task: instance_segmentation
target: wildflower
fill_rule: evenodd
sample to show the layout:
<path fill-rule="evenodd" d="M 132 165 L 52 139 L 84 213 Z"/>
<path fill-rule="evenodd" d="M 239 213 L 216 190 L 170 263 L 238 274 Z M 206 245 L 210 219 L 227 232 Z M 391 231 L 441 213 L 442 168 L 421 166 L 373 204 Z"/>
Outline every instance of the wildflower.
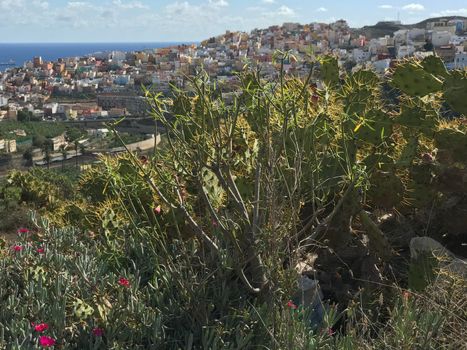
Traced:
<path fill-rule="evenodd" d="M 154 214 L 158 215 L 161 214 L 162 210 L 161 206 L 159 204 L 158 206 L 154 208 Z"/>
<path fill-rule="evenodd" d="M 219 225 L 217 221 L 213 219 L 212 222 L 212 226 L 216 228 L 219 226 Z"/>
<path fill-rule="evenodd" d="M 54 346 L 56 342 L 55 339 L 52 338 L 48 336 L 42 336 L 39 338 L 39 342 L 42 347 L 49 347 Z"/>
<path fill-rule="evenodd" d="M 334 335 L 335 332 L 334 331 L 330 326 L 327 330 L 327 334 L 330 336 Z"/>
<path fill-rule="evenodd" d="M 422 156 L 422 159 L 424 163 L 432 163 L 434 162 L 434 158 L 432 154 L 428 153 L 424 153 Z"/>
<path fill-rule="evenodd" d="M 40 247 L 36 249 L 37 253 L 42 254 L 46 253 L 45 252 L 45 249 L 42 247 Z"/>
<path fill-rule="evenodd" d="M 92 334 L 97 337 L 102 337 L 104 333 L 104 330 L 101 328 L 100 328 L 97 327 L 92 330 Z"/>
<path fill-rule="evenodd" d="M 289 300 L 287 304 L 288 307 L 294 310 L 298 309 L 298 306 L 291 300 Z"/>
<path fill-rule="evenodd" d="M 411 295 L 409 291 L 403 291 L 402 296 L 404 300 L 404 301 L 408 301 Z"/>
<path fill-rule="evenodd" d="M 120 279 L 119 277 L 118 284 L 125 287 L 129 287 L 130 285 L 130 284 L 129 280 L 123 277 L 121 277 Z"/>
<path fill-rule="evenodd" d="M 20 245 L 16 245 L 11 248 L 16 252 L 19 252 L 23 250 L 23 247 Z"/>
<path fill-rule="evenodd" d="M 144 165 L 146 165 L 147 164 L 149 160 L 148 161 L 148 157 L 147 157 L 143 155 L 143 156 L 140 157 L 140 162 Z"/>
<path fill-rule="evenodd" d="M 17 231 L 18 234 L 25 234 L 29 233 L 29 230 L 26 228 L 19 228 Z"/>
<path fill-rule="evenodd" d="M 33 323 L 34 329 L 35 331 L 41 333 L 48 329 L 49 327 L 47 323 L 42 323 L 35 325 Z"/>

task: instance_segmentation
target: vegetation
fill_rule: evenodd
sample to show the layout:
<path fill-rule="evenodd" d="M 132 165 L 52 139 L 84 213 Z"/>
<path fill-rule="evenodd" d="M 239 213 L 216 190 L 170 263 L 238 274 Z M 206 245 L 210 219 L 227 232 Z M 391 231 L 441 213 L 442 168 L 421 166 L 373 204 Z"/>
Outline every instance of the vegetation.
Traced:
<path fill-rule="evenodd" d="M 438 59 L 402 62 L 393 72 L 391 98 L 382 93 L 382 81 L 369 70 L 341 76 L 335 58 L 323 57 L 313 64 L 309 77 L 303 80 L 281 74 L 276 82 L 264 82 L 259 72 L 247 71 L 241 74 L 242 93 L 228 105 L 203 73 L 190 81 L 193 93 L 176 90 L 172 99 L 147 93 L 155 119 L 166 127 L 165 142 L 147 159 L 128 152 L 117 157 L 102 157 L 99 164 L 81 174 L 78 181 L 43 173 L 12 173 L 3 185 L 3 201 L 12 190 L 16 202 L 25 202 L 42 217 L 33 216 L 34 231 L 21 234 L 17 243 L 6 247 L 0 260 L 0 326 L 0 343 L 27 349 L 47 344 L 63 348 L 124 349 L 445 349 L 464 346 L 467 322 L 465 278 L 444 263 L 428 256 L 411 259 L 408 246 L 412 237 L 430 235 L 460 254 L 466 227 L 461 214 L 467 207 L 465 180 L 467 143 L 464 98 L 467 72 L 448 73 Z M 441 116 L 445 108 L 465 117 L 447 121 Z M 302 286 L 319 281 L 311 296 Z M 309 83 L 318 75 L 324 83 L 321 89 Z M 281 53 L 277 59 L 281 68 L 287 55 Z"/>

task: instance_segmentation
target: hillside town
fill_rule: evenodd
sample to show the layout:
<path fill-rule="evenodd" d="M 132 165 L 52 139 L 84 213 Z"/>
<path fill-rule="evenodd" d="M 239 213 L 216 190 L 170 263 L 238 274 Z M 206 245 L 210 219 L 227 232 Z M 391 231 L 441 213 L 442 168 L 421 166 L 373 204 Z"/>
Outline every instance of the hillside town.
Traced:
<path fill-rule="evenodd" d="M 258 66 L 265 78 L 274 78 L 278 71 L 277 63 L 274 58 L 276 50 L 291 52 L 290 59 L 283 65 L 287 73 L 302 76 L 309 71 L 307 56 L 312 55 L 331 54 L 338 57 L 340 68 L 347 70 L 357 70 L 363 67 L 383 74 L 398 60 L 411 56 L 420 57 L 436 54 L 441 57 L 449 69 L 462 69 L 467 67 L 467 18 L 426 20 L 425 27 L 401 29 L 383 37 L 367 37 L 356 29 L 352 29 L 344 19 L 330 24 L 315 23 L 303 25 L 296 23 L 285 23 L 281 26 L 272 26 L 266 29 L 255 29 L 250 32 L 230 32 L 204 41 L 197 45 L 184 45 L 137 52 L 102 52 L 82 57 L 61 58 L 54 62 L 46 62 L 40 57 L 35 57 L 20 68 L 12 68 L 0 73 L 0 120 L 35 120 L 50 121 L 91 120 L 125 116 L 142 117 L 148 113 L 142 85 L 154 91 L 170 95 L 171 86 L 185 87 L 187 77 L 193 76 L 202 66 L 212 80 L 216 80 L 226 94 L 234 92 L 237 72 L 242 70 L 246 63 Z M 15 136 L 23 136 L 20 129 L 10 140 L 0 139 L 0 152 L 16 152 L 16 146 L 14 142 Z M 401 24 L 398 22 L 379 22 L 380 26 Z"/>

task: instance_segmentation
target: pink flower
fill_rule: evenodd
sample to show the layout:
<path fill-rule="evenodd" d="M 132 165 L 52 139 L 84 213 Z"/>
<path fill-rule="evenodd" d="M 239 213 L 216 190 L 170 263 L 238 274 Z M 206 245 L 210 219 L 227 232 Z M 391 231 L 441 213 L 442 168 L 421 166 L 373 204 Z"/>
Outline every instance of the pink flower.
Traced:
<path fill-rule="evenodd" d="M 158 206 L 154 208 L 154 213 L 157 215 L 161 214 L 162 210 L 161 206 L 159 204 Z"/>
<path fill-rule="evenodd" d="M 295 304 L 294 303 L 292 300 L 289 300 L 287 304 L 288 307 L 294 310 L 298 309 L 298 306 Z"/>
<path fill-rule="evenodd" d="M 212 221 L 212 225 L 215 229 L 216 228 L 219 226 L 218 222 L 214 219 Z"/>
<path fill-rule="evenodd" d="M 97 327 L 92 330 L 92 334 L 97 337 L 102 337 L 104 333 L 104 330 L 101 328 L 100 328 Z"/>
<path fill-rule="evenodd" d="M 320 333 L 323 334 L 325 334 L 329 336 L 333 336 L 335 333 L 335 331 L 330 327 L 325 329 L 326 328 L 321 329 Z"/>
<path fill-rule="evenodd" d="M 119 277 L 118 284 L 125 287 L 129 287 L 130 285 L 130 284 L 129 280 L 123 277 L 121 277 L 120 279 Z"/>
<path fill-rule="evenodd" d="M 33 323 L 34 329 L 34 330 L 40 333 L 41 333 L 48 329 L 49 327 L 47 323 L 42 323 L 35 325 Z"/>
<path fill-rule="evenodd" d="M 16 245 L 11 248 L 16 252 L 19 252 L 23 250 L 23 247 L 20 245 Z"/>
<path fill-rule="evenodd" d="M 42 336 L 39 338 L 39 342 L 42 347 L 49 347 L 54 346 L 56 342 L 55 339 L 52 338 L 48 336 Z"/>
<path fill-rule="evenodd" d="M 18 234 L 25 234 L 29 233 L 29 230 L 26 228 L 19 228 L 17 231 Z"/>
<path fill-rule="evenodd" d="M 402 296 L 404 301 L 408 301 L 410 299 L 411 295 L 412 294 L 408 291 L 403 291 Z"/>
<path fill-rule="evenodd" d="M 46 253 L 45 252 L 45 249 L 42 247 L 40 247 L 36 249 L 37 253 L 42 254 Z"/>

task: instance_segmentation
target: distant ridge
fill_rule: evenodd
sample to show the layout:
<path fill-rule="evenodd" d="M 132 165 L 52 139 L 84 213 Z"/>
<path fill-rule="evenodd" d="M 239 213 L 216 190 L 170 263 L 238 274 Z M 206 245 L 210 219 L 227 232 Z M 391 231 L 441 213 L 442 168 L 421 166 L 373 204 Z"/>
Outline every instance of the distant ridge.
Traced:
<path fill-rule="evenodd" d="M 457 19 L 467 20 L 467 17 L 461 16 L 445 16 L 441 17 L 436 17 L 430 18 L 415 24 L 397 24 L 393 22 L 380 22 L 374 25 L 370 26 L 365 26 L 361 28 L 355 28 L 354 30 L 356 34 L 363 35 L 370 39 L 374 38 L 383 37 L 386 35 L 392 35 L 396 31 L 403 29 L 407 29 L 420 28 L 425 29 L 428 22 L 438 21 L 444 19 L 450 20 Z"/>

